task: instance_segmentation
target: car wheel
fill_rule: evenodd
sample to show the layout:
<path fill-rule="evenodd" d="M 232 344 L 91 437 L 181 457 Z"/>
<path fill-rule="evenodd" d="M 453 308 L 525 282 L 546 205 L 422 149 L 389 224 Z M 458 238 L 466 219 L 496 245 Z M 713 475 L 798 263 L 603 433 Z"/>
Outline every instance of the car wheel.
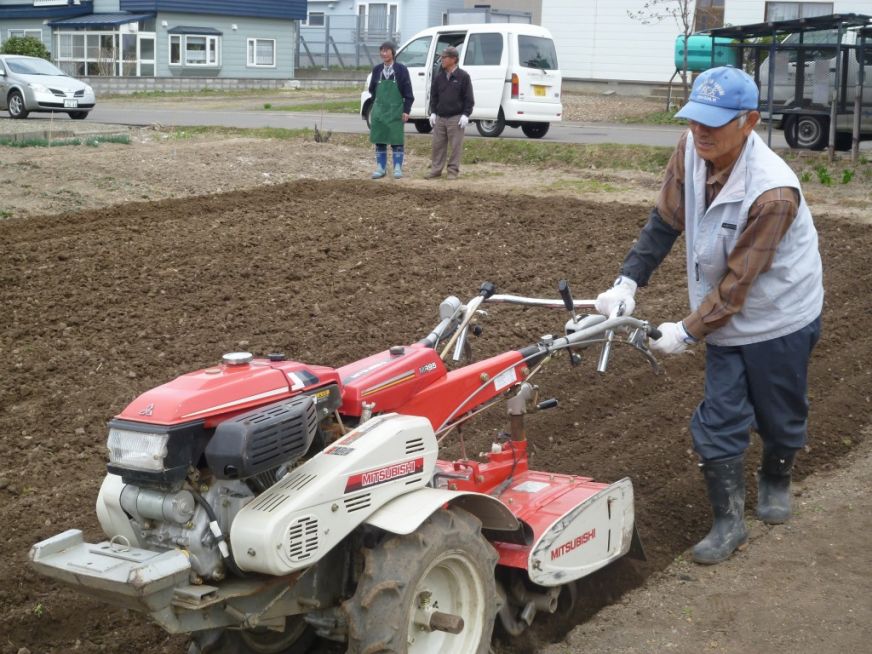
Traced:
<path fill-rule="evenodd" d="M 422 120 L 415 120 L 414 123 L 416 129 L 418 133 L 425 134 L 432 132 L 432 127 L 428 119 Z"/>
<path fill-rule="evenodd" d="M 528 138 L 535 139 L 539 139 L 546 135 L 550 127 L 550 123 L 545 122 L 541 123 L 537 122 L 538 123 L 525 123 L 520 126 L 523 132 Z"/>
<path fill-rule="evenodd" d="M 23 96 L 19 90 L 12 90 L 8 97 L 7 109 L 12 119 L 25 119 L 30 114 L 26 107 Z"/>
<path fill-rule="evenodd" d="M 88 112 L 84 111 L 74 111 L 72 112 L 68 112 L 71 119 L 78 120 L 83 120 L 88 116 Z"/>
<path fill-rule="evenodd" d="M 799 115 L 786 118 L 784 124 L 784 132 L 787 143 L 792 148 L 815 150 L 822 150 L 827 146 L 828 138 L 829 119 L 823 116 L 811 115 Z"/>
<path fill-rule="evenodd" d="M 497 137 L 502 134 L 506 126 L 505 119 L 502 109 L 500 109 L 496 120 L 480 120 L 476 121 L 476 127 L 480 135 L 484 137 Z"/>

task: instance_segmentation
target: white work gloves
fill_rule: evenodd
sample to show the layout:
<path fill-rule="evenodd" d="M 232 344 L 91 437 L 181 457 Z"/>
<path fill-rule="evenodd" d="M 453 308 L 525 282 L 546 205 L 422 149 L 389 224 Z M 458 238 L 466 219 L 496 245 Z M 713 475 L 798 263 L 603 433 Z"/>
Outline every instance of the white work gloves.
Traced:
<path fill-rule="evenodd" d="M 435 113 L 431 113 L 429 117 L 429 122 L 431 127 L 435 127 L 436 121 L 436 115 Z"/>
<path fill-rule="evenodd" d="M 687 346 L 697 342 L 697 340 L 687 332 L 682 322 L 667 322 L 659 325 L 658 330 L 662 333 L 659 339 L 650 341 L 650 348 L 653 352 L 665 355 L 677 354 L 685 351 Z"/>
<path fill-rule="evenodd" d="M 461 115 L 458 124 L 459 125 L 461 129 L 465 129 L 468 125 L 469 119 L 466 115 Z"/>
<path fill-rule="evenodd" d="M 622 301 L 624 305 L 624 310 L 623 315 L 627 316 L 632 315 L 635 308 L 635 302 L 634 297 L 637 286 L 636 282 L 628 277 L 622 275 L 617 278 L 612 288 L 600 294 L 596 299 L 595 304 L 595 308 L 598 313 L 610 317 L 618 310 Z"/>

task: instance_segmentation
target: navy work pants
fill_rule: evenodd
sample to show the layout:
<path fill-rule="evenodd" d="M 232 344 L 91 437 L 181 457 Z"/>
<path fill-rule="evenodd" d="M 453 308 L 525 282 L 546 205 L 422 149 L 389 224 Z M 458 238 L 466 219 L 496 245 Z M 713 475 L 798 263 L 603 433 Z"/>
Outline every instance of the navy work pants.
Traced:
<path fill-rule="evenodd" d="M 811 353 L 820 336 L 821 322 L 819 317 L 805 327 L 785 336 L 753 344 L 738 346 L 706 345 L 706 369 L 704 398 L 690 419 L 694 449 L 705 463 L 741 455 L 750 446 L 750 429 L 755 428 L 761 436 L 765 449 L 788 453 L 802 448 L 806 443 L 808 410 L 807 387 L 807 370 Z"/>

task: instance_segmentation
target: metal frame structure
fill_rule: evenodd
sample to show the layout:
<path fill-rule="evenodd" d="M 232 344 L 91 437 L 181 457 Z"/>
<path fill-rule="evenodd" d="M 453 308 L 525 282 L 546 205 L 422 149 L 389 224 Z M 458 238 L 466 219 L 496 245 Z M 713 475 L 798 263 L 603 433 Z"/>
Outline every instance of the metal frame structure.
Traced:
<path fill-rule="evenodd" d="M 746 61 L 746 51 L 750 51 L 747 59 L 753 58 L 755 82 L 760 86 L 760 69 L 764 58 L 768 56 L 767 101 L 768 126 L 767 141 L 771 145 L 773 124 L 775 72 L 775 53 L 781 51 L 797 51 L 797 60 L 794 98 L 801 98 L 791 106 L 785 107 L 782 113 L 786 115 L 814 112 L 822 113 L 823 109 L 810 108 L 803 96 L 806 54 L 808 50 L 822 48 L 820 44 L 808 45 L 804 43 L 804 34 L 828 29 L 838 31 L 835 44 L 823 46 L 835 52 L 836 68 L 833 80 L 833 91 L 828 111 L 829 117 L 828 149 L 830 158 L 834 158 L 836 133 L 836 120 L 839 113 L 846 113 L 848 104 L 847 91 L 848 55 L 857 50 L 858 62 L 865 62 L 866 38 L 872 36 L 872 16 L 851 13 L 820 16 L 798 19 L 716 28 L 702 32 L 715 37 L 731 38 L 735 41 L 727 46 L 737 48 L 740 62 Z M 852 139 L 853 160 L 858 158 L 862 96 L 864 77 L 864 65 L 859 65 L 853 110 L 854 119 Z M 846 29 L 860 27 L 858 43 L 849 45 L 841 42 Z M 799 44 L 781 44 L 785 35 L 799 33 Z M 714 47 L 711 54 L 714 60 Z"/>

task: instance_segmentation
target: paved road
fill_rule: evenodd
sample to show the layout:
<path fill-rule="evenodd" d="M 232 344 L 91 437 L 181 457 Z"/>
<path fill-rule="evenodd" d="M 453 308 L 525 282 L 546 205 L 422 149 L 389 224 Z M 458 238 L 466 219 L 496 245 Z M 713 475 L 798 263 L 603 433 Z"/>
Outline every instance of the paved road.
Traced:
<path fill-rule="evenodd" d="M 188 108 L 151 108 L 139 109 L 131 107 L 129 103 L 115 103 L 108 101 L 98 104 L 87 120 L 104 123 L 135 125 L 192 126 L 207 125 L 245 128 L 268 127 L 293 129 L 300 128 L 311 128 L 317 125 L 319 129 L 350 133 L 366 133 L 367 129 L 364 121 L 355 115 L 345 114 L 324 114 L 317 112 L 286 112 L 264 111 L 200 110 Z M 631 144 L 672 147 L 684 127 L 670 126 L 562 122 L 553 124 L 544 140 L 568 143 L 596 144 L 607 143 Z M 520 129 L 507 128 L 503 133 L 502 138 L 526 138 Z M 780 132 L 773 132 L 773 147 L 787 147 Z M 471 125 L 466 134 L 470 137 L 478 137 L 477 131 Z M 409 125 L 406 132 L 415 133 L 414 127 Z M 760 133 L 765 138 L 765 130 Z"/>

